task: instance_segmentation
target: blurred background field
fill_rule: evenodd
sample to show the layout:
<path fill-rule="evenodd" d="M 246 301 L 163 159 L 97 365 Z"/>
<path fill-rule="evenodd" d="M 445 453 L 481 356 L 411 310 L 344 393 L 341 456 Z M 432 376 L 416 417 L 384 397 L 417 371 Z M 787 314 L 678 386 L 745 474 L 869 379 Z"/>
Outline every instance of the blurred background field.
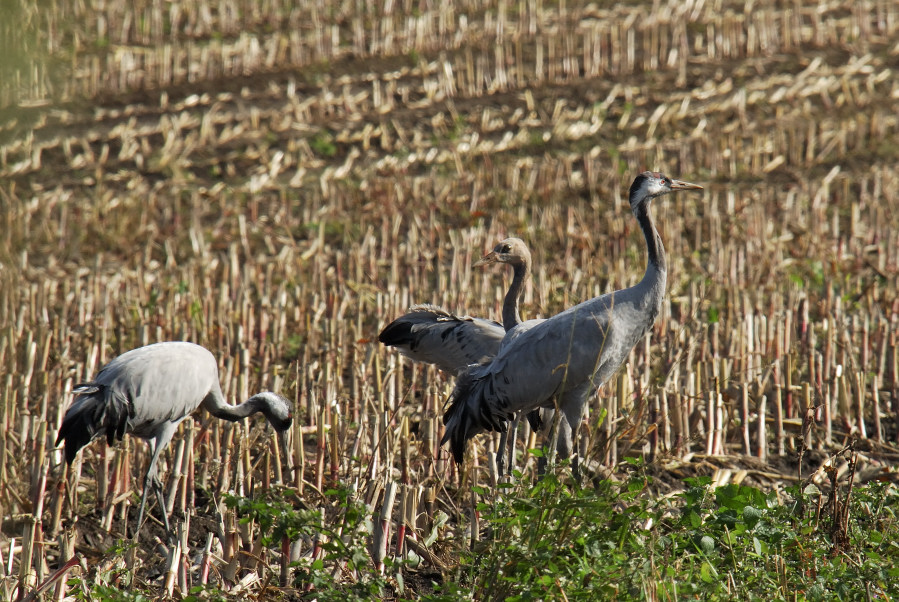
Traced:
<path fill-rule="evenodd" d="M 304 597 L 312 586 L 280 582 L 279 564 L 337 554 L 321 547 L 328 537 L 313 532 L 266 547 L 259 534 L 260 516 L 244 525 L 222 501 L 225 491 L 252 498 L 270 490 L 299 506 L 346 518 L 326 490 L 338 486 L 369 515 L 383 513 L 391 549 L 405 545 L 393 535 L 408 529 L 421 564 L 405 569 L 405 585 L 388 570 L 390 595 L 415 597 L 447 582 L 460 541 L 478 538 L 470 487 L 494 484 L 488 457 L 497 441 L 478 436 L 467 464 L 457 470 L 439 447 L 442 408 L 453 381 L 377 345 L 378 330 L 414 303 L 433 302 L 456 312 L 497 319 L 508 273 L 470 269 L 473 262 L 505 236 L 521 236 L 534 251 L 535 271 L 522 305 L 525 318 L 550 316 L 581 300 L 638 282 L 645 265 L 643 242 L 623 195 L 635 174 L 648 168 L 705 185 L 704 194 L 666 197 L 653 206 L 669 258 L 669 293 L 651 336 L 637 346 L 625 370 L 592 401 L 582 450 L 597 478 L 623 478 L 622 458 L 640 456 L 652 495 L 674 495 L 688 476 L 776 491 L 799 480 L 800 436 L 807 446 L 803 475 L 825 487 L 836 479 L 895 482 L 899 445 L 899 5 L 889 0 L 624 2 L 474 1 L 469 2 L 220 0 L 12 1 L 0 8 L 0 425 L 0 598 L 23 595 L 47 582 L 46 596 L 64 596 L 63 580 L 47 579 L 69 557 L 86 583 L 70 584 L 69 594 L 133 578 L 138 591 L 179 596 L 201 581 L 202 566 L 213 565 L 212 583 L 240 583 L 229 595 Z M 182 559 L 143 543 L 131 563 L 125 550 L 112 549 L 135 505 L 147 449 L 136 439 L 105 451 L 100 441 L 87 448 L 68 474 L 53 443 L 72 388 L 128 348 L 163 340 L 192 340 L 220 357 L 223 391 L 234 402 L 262 389 L 276 389 L 297 403 L 288 459 L 279 456 L 261 419 L 232 427 L 201 413 L 182 427 L 183 448 L 168 455 L 164 472 L 179 517 L 190 511 Z M 334 582 L 359 580 L 353 562 L 334 568 Z M 535 463 L 526 452 L 520 463 L 529 479 Z M 853 455 L 827 458 L 851 442 Z"/>

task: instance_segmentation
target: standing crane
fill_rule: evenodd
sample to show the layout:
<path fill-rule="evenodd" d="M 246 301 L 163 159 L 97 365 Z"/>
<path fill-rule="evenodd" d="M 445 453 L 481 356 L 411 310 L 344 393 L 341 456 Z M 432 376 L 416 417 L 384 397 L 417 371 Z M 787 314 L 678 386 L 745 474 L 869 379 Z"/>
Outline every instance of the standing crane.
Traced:
<path fill-rule="evenodd" d="M 211 352 L 203 347 L 189 342 L 161 342 L 131 350 L 117 357 L 101 369 L 93 381 L 77 385 L 72 392 L 77 396 L 66 412 L 56 440 L 57 447 L 64 440 L 66 462 L 71 464 L 79 450 L 95 439 L 105 436 L 109 445 L 129 434 L 146 440 L 150 446 L 151 458 L 146 474 L 135 536 L 135 540 L 142 525 L 149 489 L 156 492 L 166 530 L 171 535 L 162 486 L 157 467 L 161 453 L 168 446 L 180 423 L 202 405 L 215 417 L 237 422 L 260 411 L 279 433 L 288 429 L 293 421 L 289 401 L 273 392 L 260 392 L 235 407 L 226 402 L 220 386 L 217 362 Z"/>
<path fill-rule="evenodd" d="M 582 420 L 587 399 L 618 370 L 636 343 L 650 330 L 661 307 L 667 281 L 667 266 L 664 248 L 650 211 L 651 200 L 674 191 L 703 189 L 699 185 L 672 179 L 660 173 L 644 172 L 636 177 L 629 190 L 630 207 L 643 232 L 647 244 L 648 260 L 644 278 L 635 286 L 590 299 L 529 327 L 528 321 L 506 335 L 496 356 L 488 363 L 470 367 L 459 376 L 450 398 L 451 404 L 444 416 L 445 432 L 441 445 L 449 442 L 456 462 L 461 463 L 466 442 L 479 433 L 486 431 L 504 431 L 517 414 L 541 408 L 552 408 L 562 412 L 554 421 L 552 439 L 557 439 L 557 448 L 562 458 L 571 457 L 573 439 Z M 572 467 L 577 471 L 577 457 Z"/>
<path fill-rule="evenodd" d="M 496 354 L 505 335 L 521 324 L 519 301 L 531 269 L 531 253 L 522 239 L 513 237 L 505 239 L 496 244 L 492 251 L 473 265 L 477 267 L 498 263 L 510 265 L 513 269 L 513 277 L 503 302 L 502 313 L 503 324 L 480 318 L 460 317 L 433 305 L 425 304 L 412 306 L 409 312 L 393 321 L 381 331 L 378 338 L 382 344 L 396 348 L 404 355 L 415 361 L 433 364 L 444 371 L 457 375 L 470 365 L 490 361 Z M 506 444 L 506 432 L 503 432 L 497 454 L 498 473 L 503 474 L 503 455 Z M 535 411 L 527 417 L 533 426 L 539 425 L 539 411 Z"/>

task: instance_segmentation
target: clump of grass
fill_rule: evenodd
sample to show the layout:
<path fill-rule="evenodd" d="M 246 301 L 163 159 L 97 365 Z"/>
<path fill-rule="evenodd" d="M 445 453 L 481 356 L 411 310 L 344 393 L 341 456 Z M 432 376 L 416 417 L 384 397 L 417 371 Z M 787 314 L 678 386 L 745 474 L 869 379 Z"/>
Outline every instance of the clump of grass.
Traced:
<path fill-rule="evenodd" d="M 361 601 L 382 598 L 386 592 L 402 592 L 403 584 L 401 571 L 404 562 L 390 557 L 383 558 L 381 567 L 373 563 L 374 516 L 349 488 L 338 487 L 323 492 L 324 502 L 319 509 L 297 508 L 295 491 L 287 490 L 270 490 L 263 496 L 252 498 L 230 495 L 224 497 L 225 504 L 236 511 L 242 524 L 253 522 L 258 525 L 262 545 L 276 549 L 290 542 L 305 544 L 298 561 L 291 563 L 293 586 L 316 600 L 342 602 L 357 600 Z"/>
<path fill-rule="evenodd" d="M 533 485 L 520 481 L 479 506 L 486 539 L 472 550 L 462 552 L 460 563 L 442 593 L 424 599 L 447 600 L 466 590 L 485 600 L 608 599 L 704 599 L 708 600 L 861 599 L 871 595 L 887 596 L 896 594 L 899 524 L 895 510 L 899 497 L 899 489 L 888 483 L 871 483 L 854 490 L 850 503 L 846 542 L 837 541 L 821 515 L 820 491 L 793 487 L 779 494 L 741 485 L 712 486 L 710 477 L 686 478 L 683 492 L 667 500 L 648 494 L 652 480 L 638 472 L 623 482 L 599 481 L 587 488 L 549 474 Z M 810 497 L 817 510 L 799 513 L 799 500 Z"/>
<path fill-rule="evenodd" d="M 404 591 L 404 575 L 413 574 L 418 558 L 386 558 L 382 569 L 373 562 L 370 544 L 377 515 L 344 487 L 325 492 L 324 510 L 299 510 L 283 496 L 254 499 L 226 496 L 226 505 L 237 509 L 243 521 L 257 521 L 266 545 L 275 545 L 285 535 L 310 541 L 310 549 L 294 567 L 293 585 L 317 600 L 365 600 L 372 596 L 445 601 L 471 596 L 484 600 L 628 599 L 785 600 L 863 599 L 867 596 L 896 596 L 899 567 L 899 488 L 890 483 L 874 482 L 852 489 L 844 504 L 827 505 L 834 492 L 825 494 L 813 486 L 796 485 L 778 493 L 738 484 L 714 487 L 709 476 L 685 478 L 682 492 L 664 499 L 652 493 L 654 480 L 643 472 L 643 462 L 629 457 L 632 473 L 623 481 L 600 479 L 585 485 L 553 473 L 533 482 L 526 478 L 491 489 L 476 486 L 481 539 L 470 549 L 466 542 L 442 550 L 450 565 L 433 592 Z M 835 516 L 846 514 L 845 532 L 837 534 L 832 527 Z"/>
<path fill-rule="evenodd" d="M 318 133 L 310 139 L 310 147 L 319 155 L 326 158 L 334 157 L 337 153 L 337 147 L 331 134 L 327 131 L 323 131 Z"/>

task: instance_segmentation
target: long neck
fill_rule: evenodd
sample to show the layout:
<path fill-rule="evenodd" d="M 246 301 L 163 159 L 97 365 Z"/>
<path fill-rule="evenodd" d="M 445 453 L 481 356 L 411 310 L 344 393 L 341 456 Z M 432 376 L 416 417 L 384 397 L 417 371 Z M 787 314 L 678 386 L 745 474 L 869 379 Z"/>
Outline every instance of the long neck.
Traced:
<path fill-rule="evenodd" d="M 504 300 L 502 312 L 503 326 L 507 332 L 522 322 L 519 310 L 519 299 L 529 272 L 529 265 L 525 260 L 521 263 L 513 264 L 513 278 Z"/>
<path fill-rule="evenodd" d="M 215 417 L 231 421 L 239 421 L 257 412 L 263 411 L 263 405 L 259 396 L 253 396 L 239 405 L 233 406 L 226 402 L 220 388 L 216 387 L 207 396 L 203 402 L 203 406 Z"/>
<path fill-rule="evenodd" d="M 667 263 L 665 251 L 662 241 L 653 221 L 648 201 L 639 204 L 634 212 L 642 230 L 646 241 L 648 258 L 646 271 L 644 277 L 639 286 L 649 288 L 647 300 L 653 305 L 660 305 L 665 289 L 667 277 Z"/>

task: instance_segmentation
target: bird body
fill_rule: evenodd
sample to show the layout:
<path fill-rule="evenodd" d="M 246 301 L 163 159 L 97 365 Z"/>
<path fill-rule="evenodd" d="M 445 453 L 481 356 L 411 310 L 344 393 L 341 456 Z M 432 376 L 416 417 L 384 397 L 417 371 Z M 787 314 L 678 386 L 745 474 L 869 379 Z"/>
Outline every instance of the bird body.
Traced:
<path fill-rule="evenodd" d="M 666 287 L 667 270 L 663 246 L 651 218 L 649 203 L 651 199 L 675 190 L 700 189 L 697 185 L 670 179 L 658 173 L 645 172 L 635 179 L 630 192 L 631 208 L 645 235 L 649 259 L 644 277 L 637 285 L 587 300 L 552 317 L 534 324 L 524 323 L 506 335 L 495 358 L 490 362 L 469 368 L 458 377 L 444 421 L 446 429 L 442 443 L 450 442 L 455 460 L 460 463 L 468 439 L 485 430 L 504 431 L 516 414 L 540 408 L 559 408 L 562 413 L 558 443 L 558 451 L 564 458 L 571 454 L 573 437 L 582 419 L 586 401 L 593 392 L 616 372 L 636 344 L 652 326 L 660 310 Z"/>
<path fill-rule="evenodd" d="M 289 401 L 274 393 L 263 391 L 237 406 L 228 405 L 220 388 L 217 362 L 211 352 L 201 346 L 187 342 L 162 342 L 131 350 L 117 357 L 101 369 L 93 381 L 77 385 L 73 390 L 76 398 L 66 412 L 56 440 L 56 446 L 65 441 L 66 462 L 71 464 L 80 449 L 103 435 L 109 445 L 129 434 L 146 440 L 150 446 L 152 455 L 145 479 L 145 488 L 139 513 L 138 530 L 142 521 L 148 488 L 152 487 L 157 490 L 167 530 L 169 529 L 157 468 L 160 454 L 170 442 L 180 423 L 202 405 L 214 416 L 230 420 L 240 420 L 256 412 L 262 412 L 277 431 L 285 431 L 293 423 Z"/>
<path fill-rule="evenodd" d="M 379 333 L 379 341 L 385 345 L 395 347 L 404 355 L 415 361 L 433 364 L 442 370 L 456 375 L 474 364 L 481 364 L 489 361 L 497 354 L 503 342 L 513 330 L 517 333 L 524 332 L 519 307 L 519 301 L 524 285 L 530 274 L 531 253 L 522 239 L 512 237 L 502 240 L 486 255 L 474 264 L 475 267 L 499 263 L 505 263 L 513 267 L 513 278 L 504 299 L 502 310 L 503 324 L 479 318 L 457 316 L 435 306 L 426 304 L 413 306 L 408 313 L 393 321 Z M 508 441 L 504 430 L 496 457 L 499 474 L 503 472 L 503 456 Z M 536 429 L 540 422 L 539 409 L 528 415 L 529 421 Z M 538 321 L 529 321 L 528 328 Z"/>
<path fill-rule="evenodd" d="M 465 440 L 483 430 L 502 431 L 517 413 L 543 407 L 553 408 L 552 399 L 556 398 L 567 424 L 560 436 L 560 454 L 567 457 L 571 452 L 571 436 L 568 427 L 580 423 L 584 399 L 615 373 L 636 343 L 653 324 L 645 316 L 631 289 L 605 295 L 570 308 L 548 320 L 532 325 L 525 322 L 523 331 L 511 333 L 492 362 L 473 367 L 460 375 L 452 399 L 465 399 L 467 408 L 457 419 L 478 417 L 470 426 L 460 428 L 466 432 Z M 463 410 L 459 407 L 451 407 L 445 418 L 448 434 L 459 427 L 452 417 Z M 633 324 L 630 328 L 620 327 L 621 322 Z"/>
<path fill-rule="evenodd" d="M 440 369 L 455 375 L 473 364 L 478 364 L 492 359 L 498 351 L 507 331 L 521 323 L 519 311 L 519 298 L 530 271 L 531 255 L 524 242 L 517 238 L 508 238 L 497 244 L 492 251 L 474 265 L 481 266 L 496 263 L 507 263 L 513 267 L 513 278 L 503 302 L 503 325 L 494 321 L 466 316 L 458 316 L 436 306 L 428 304 L 414 305 L 407 313 L 393 321 L 381 331 L 378 338 L 382 344 L 396 348 L 400 353 L 414 361 L 436 365 Z"/>

